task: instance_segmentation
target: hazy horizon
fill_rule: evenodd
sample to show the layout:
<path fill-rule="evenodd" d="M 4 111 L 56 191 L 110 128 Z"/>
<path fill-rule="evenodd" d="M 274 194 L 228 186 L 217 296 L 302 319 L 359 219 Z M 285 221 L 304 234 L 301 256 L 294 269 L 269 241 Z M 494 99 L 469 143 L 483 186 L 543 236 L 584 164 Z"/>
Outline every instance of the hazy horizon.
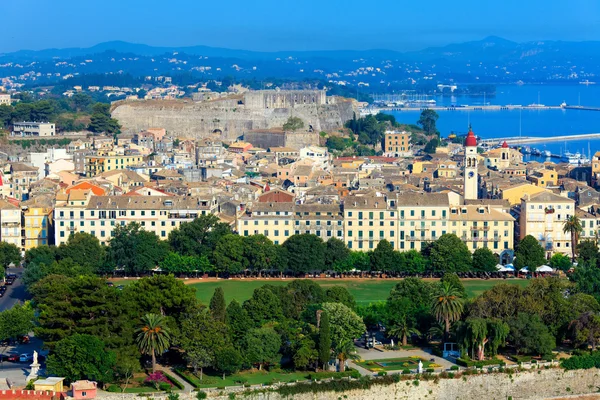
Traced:
<path fill-rule="evenodd" d="M 321 2 L 308 0 L 300 4 L 271 0 L 259 0 L 252 2 L 233 0 L 223 9 L 222 4 L 173 0 L 166 5 L 158 0 L 104 1 L 100 7 L 78 0 L 59 0 L 52 2 L 41 0 L 22 0 L 18 2 L 11 1 L 0 4 L 0 12 L 6 21 L 23 22 L 19 29 L 9 29 L 0 41 L 0 52 L 11 52 L 21 50 L 40 50 L 52 48 L 90 47 L 108 41 L 122 41 L 161 47 L 181 47 L 199 45 L 256 51 L 349 50 L 384 49 L 400 51 L 408 51 L 460 42 L 479 40 L 489 36 L 498 36 L 512 41 L 553 40 L 577 41 L 600 40 L 600 3 L 593 0 L 572 0 L 566 8 L 564 2 L 535 0 L 527 2 L 507 0 L 500 5 L 483 3 L 473 0 L 458 0 L 454 2 L 435 0 L 428 2 L 426 7 L 419 3 L 402 3 L 386 0 L 374 4 L 354 0 Z"/>

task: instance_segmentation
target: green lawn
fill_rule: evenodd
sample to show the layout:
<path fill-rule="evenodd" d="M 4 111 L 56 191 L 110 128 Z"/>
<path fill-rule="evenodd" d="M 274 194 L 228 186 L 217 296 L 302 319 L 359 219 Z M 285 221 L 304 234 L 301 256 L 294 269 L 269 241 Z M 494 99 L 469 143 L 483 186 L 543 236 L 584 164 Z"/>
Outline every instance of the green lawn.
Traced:
<path fill-rule="evenodd" d="M 267 371 L 260 371 L 254 370 L 252 371 L 245 371 L 228 376 L 224 379 L 219 375 L 210 375 L 204 374 L 202 381 L 190 371 L 183 372 L 178 370 L 178 374 L 185 374 L 186 377 L 193 382 L 193 385 L 199 388 L 234 386 L 240 386 L 243 384 L 255 385 L 270 384 L 280 382 L 289 382 L 302 381 L 308 379 L 349 376 L 353 372 L 349 371 L 343 373 L 332 373 L 328 372 L 314 373 L 309 372 Z"/>
<path fill-rule="evenodd" d="M 224 280 L 201 282 L 190 285 L 196 289 L 196 295 L 203 304 L 208 304 L 212 295 L 216 287 L 222 287 L 224 291 L 227 303 L 233 299 L 242 302 L 250 297 L 255 289 L 266 284 L 281 286 L 285 285 L 291 281 L 291 279 L 272 279 L 268 280 Z M 336 285 L 340 285 L 346 287 L 355 298 L 358 303 L 364 305 L 375 302 L 385 300 L 388 296 L 391 290 L 398 281 L 390 279 L 382 280 L 377 279 L 351 280 L 329 280 L 317 281 L 324 289 Z M 464 280 L 463 283 L 468 293 L 469 297 L 475 297 L 499 283 L 503 282 L 520 285 L 524 287 L 528 284 L 528 280 L 518 279 L 507 280 L 500 279 L 496 280 Z"/>
<path fill-rule="evenodd" d="M 421 360 L 424 369 L 440 367 L 435 364 L 428 361 L 422 358 L 416 357 L 402 357 L 398 358 L 394 358 L 357 362 L 358 365 L 372 372 L 387 371 L 385 372 L 394 371 L 401 371 L 405 369 L 413 370 L 417 370 L 419 360 Z"/>

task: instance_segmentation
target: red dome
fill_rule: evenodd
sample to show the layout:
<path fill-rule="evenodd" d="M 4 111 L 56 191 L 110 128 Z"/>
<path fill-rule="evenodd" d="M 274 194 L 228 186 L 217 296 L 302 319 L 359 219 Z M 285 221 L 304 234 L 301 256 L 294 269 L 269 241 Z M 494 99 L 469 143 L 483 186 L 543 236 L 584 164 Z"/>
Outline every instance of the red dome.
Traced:
<path fill-rule="evenodd" d="M 474 134 L 470 128 L 465 141 L 465 146 L 470 147 L 476 147 L 477 145 L 477 140 Z"/>
<path fill-rule="evenodd" d="M 506 141 L 504 141 L 502 145 L 502 148 L 508 148 L 509 147 Z"/>

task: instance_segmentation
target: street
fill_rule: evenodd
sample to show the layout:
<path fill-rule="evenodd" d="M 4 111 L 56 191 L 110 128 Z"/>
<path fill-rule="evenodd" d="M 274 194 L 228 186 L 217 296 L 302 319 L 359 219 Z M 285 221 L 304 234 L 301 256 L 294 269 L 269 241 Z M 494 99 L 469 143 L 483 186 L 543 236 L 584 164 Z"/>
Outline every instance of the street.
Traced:
<path fill-rule="evenodd" d="M 6 292 L 2 298 L 0 298 L 0 312 L 11 308 L 20 301 L 21 303 L 30 298 L 29 294 L 28 294 L 21 278 L 23 272 L 23 268 L 7 268 L 5 273 L 12 273 L 17 275 L 17 278 L 12 285 L 8 286 Z"/>

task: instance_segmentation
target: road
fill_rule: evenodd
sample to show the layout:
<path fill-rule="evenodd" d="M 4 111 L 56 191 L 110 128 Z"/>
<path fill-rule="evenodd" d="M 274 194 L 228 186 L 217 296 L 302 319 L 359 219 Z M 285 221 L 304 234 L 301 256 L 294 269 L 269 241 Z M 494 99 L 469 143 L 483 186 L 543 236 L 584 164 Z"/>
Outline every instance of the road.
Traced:
<path fill-rule="evenodd" d="M 21 303 L 30 298 L 29 294 L 28 294 L 21 278 L 23 272 L 23 268 L 7 268 L 6 273 L 13 273 L 17 275 L 17 278 L 12 285 L 7 287 L 7 291 L 1 299 L 0 297 L 0 312 L 12 308 L 16 304 L 20 302 Z"/>

